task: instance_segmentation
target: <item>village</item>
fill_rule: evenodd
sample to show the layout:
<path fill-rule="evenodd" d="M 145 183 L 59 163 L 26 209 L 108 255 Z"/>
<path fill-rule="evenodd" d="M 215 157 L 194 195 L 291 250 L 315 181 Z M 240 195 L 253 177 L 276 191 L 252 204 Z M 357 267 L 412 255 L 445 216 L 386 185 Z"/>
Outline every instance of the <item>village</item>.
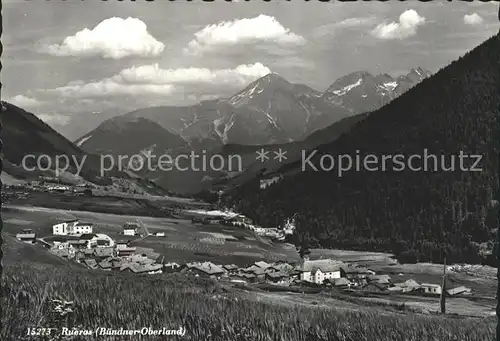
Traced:
<path fill-rule="evenodd" d="M 28 243 L 42 245 L 50 252 L 69 261 L 80 263 L 90 269 L 95 270 L 123 272 L 154 275 L 158 274 L 181 273 L 247 286 L 262 284 L 283 288 L 299 287 L 333 288 L 348 292 L 357 291 L 375 293 L 408 293 L 427 296 L 441 295 L 443 291 L 442 285 L 437 283 L 420 283 L 410 278 L 401 279 L 396 276 L 378 273 L 364 266 L 331 259 L 320 259 L 312 260 L 305 256 L 298 262 L 289 262 L 282 260 L 271 262 L 259 261 L 243 266 L 232 264 L 216 264 L 210 261 L 180 263 L 170 261 L 160 254 L 151 249 L 133 246 L 134 242 L 145 238 L 165 238 L 165 232 L 149 232 L 147 227 L 138 218 L 136 222 L 128 222 L 123 225 L 119 238 L 113 239 L 109 235 L 98 232 L 95 224 L 77 220 L 63 221 L 52 226 L 52 235 L 39 237 L 29 228 L 15 235 L 18 240 Z M 191 219 L 193 224 L 216 224 L 238 226 L 250 229 L 256 234 L 280 241 L 286 234 L 293 233 L 293 228 L 286 225 L 283 230 L 261 231 L 268 230 L 253 226 L 247 217 L 237 214 L 214 214 L 208 217 Z M 446 285 L 444 293 L 450 296 L 473 295 L 472 290 L 463 286 L 450 287 Z M 455 266 L 449 266 L 448 270 L 453 271 Z"/>

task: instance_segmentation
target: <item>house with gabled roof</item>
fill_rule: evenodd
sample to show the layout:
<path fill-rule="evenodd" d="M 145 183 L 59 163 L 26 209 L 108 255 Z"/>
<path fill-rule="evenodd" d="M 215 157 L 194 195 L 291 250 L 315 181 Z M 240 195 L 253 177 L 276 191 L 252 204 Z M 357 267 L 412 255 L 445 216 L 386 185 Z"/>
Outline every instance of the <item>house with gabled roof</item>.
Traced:
<path fill-rule="evenodd" d="M 441 285 L 437 284 L 426 283 L 422 283 L 420 289 L 423 292 L 429 294 L 441 294 L 442 290 L 442 289 Z"/>
<path fill-rule="evenodd" d="M 254 265 L 260 268 L 265 270 L 266 269 L 271 267 L 272 265 L 267 263 L 263 261 L 257 261 L 259 262 L 255 262 Z"/>
<path fill-rule="evenodd" d="M 33 244 L 36 242 L 36 237 L 35 233 L 20 233 L 16 234 L 16 239 L 23 242 Z"/>
<path fill-rule="evenodd" d="M 330 279 L 341 278 L 341 267 L 345 264 L 342 262 L 329 259 L 312 260 L 305 260 L 296 268 L 301 272 L 300 277 L 301 281 L 311 282 L 317 284 L 322 284 L 325 279 Z"/>
<path fill-rule="evenodd" d="M 341 278 L 333 279 L 333 283 L 332 283 L 334 287 L 341 288 L 350 288 L 352 284 L 348 279 L 344 277 L 345 278 Z"/>
<path fill-rule="evenodd" d="M 187 272 L 193 273 L 197 276 L 207 277 L 214 278 L 220 278 L 225 272 L 222 268 L 216 265 L 211 262 L 205 262 L 201 263 L 192 263 L 186 264 L 187 266 Z"/>
<path fill-rule="evenodd" d="M 113 266 L 112 262 L 110 258 L 107 258 L 98 263 L 99 267 L 103 270 L 111 270 Z"/>
<path fill-rule="evenodd" d="M 394 283 L 394 286 L 391 287 L 387 290 L 392 291 L 407 292 L 411 292 L 417 290 L 421 287 L 419 283 L 412 279 L 409 279 L 404 282 L 398 283 Z"/>
<path fill-rule="evenodd" d="M 252 266 L 242 269 L 242 271 L 246 273 L 250 273 L 256 275 L 264 275 L 265 271 L 266 270 L 256 265 L 252 265 Z"/>
<path fill-rule="evenodd" d="M 273 271 L 275 272 L 268 272 L 265 274 L 265 278 L 267 282 L 273 283 L 275 284 L 286 285 L 290 283 L 290 279 L 287 273 L 278 271 Z"/>
<path fill-rule="evenodd" d="M 88 259 L 84 259 L 83 262 L 89 269 L 96 269 L 98 266 L 97 261 L 95 259 L 91 259 L 87 258 Z"/>
<path fill-rule="evenodd" d="M 238 266 L 234 264 L 227 264 L 222 266 L 225 271 L 229 273 L 233 273 L 239 270 Z"/>
<path fill-rule="evenodd" d="M 469 288 L 464 287 L 466 286 L 458 286 L 458 287 L 447 289 L 446 290 L 446 294 L 450 296 L 455 296 L 465 294 L 469 294 L 473 291 Z"/>
<path fill-rule="evenodd" d="M 180 267 L 181 267 L 178 263 L 174 262 L 170 262 L 163 264 L 165 271 L 170 272 L 174 272 L 179 271 Z"/>
<path fill-rule="evenodd" d="M 362 287 L 362 288 L 364 291 L 373 292 L 382 292 L 388 289 L 388 284 L 381 283 L 377 282 L 370 282 Z"/>
<path fill-rule="evenodd" d="M 130 236 L 134 236 L 138 234 L 139 226 L 139 225 L 135 223 L 128 222 L 124 224 L 123 229 L 123 234 L 126 235 Z"/>
<path fill-rule="evenodd" d="M 375 272 L 364 267 L 358 266 L 348 265 L 341 268 L 341 276 L 350 279 L 348 280 L 357 279 L 361 279 L 366 278 L 366 277 L 371 275 L 375 275 Z"/>
<path fill-rule="evenodd" d="M 367 276 L 368 281 L 369 283 L 374 282 L 382 284 L 390 284 L 391 282 L 391 278 L 390 276 L 386 274 L 381 274 L 383 275 L 371 275 Z"/>
<path fill-rule="evenodd" d="M 66 221 L 53 225 L 53 235 L 65 235 L 72 234 L 73 232 L 73 226 L 77 224 L 79 220 L 75 219 Z"/>

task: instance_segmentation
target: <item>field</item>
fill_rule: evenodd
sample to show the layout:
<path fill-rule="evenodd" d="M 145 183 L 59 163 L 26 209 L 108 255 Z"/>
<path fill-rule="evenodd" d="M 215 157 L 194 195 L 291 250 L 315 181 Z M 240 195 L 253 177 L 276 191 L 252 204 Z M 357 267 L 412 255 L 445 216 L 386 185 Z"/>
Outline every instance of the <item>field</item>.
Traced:
<path fill-rule="evenodd" d="M 181 218 L 163 218 L 139 217 L 149 233 L 164 232 L 166 237 L 126 237 L 120 234 L 122 225 L 128 221 L 136 221 L 137 216 L 120 215 L 31 207 L 7 206 L 3 209 L 4 229 L 5 234 L 13 235 L 23 229 L 30 228 L 37 231 L 40 236 L 50 236 L 52 224 L 64 220 L 77 218 L 97 224 L 96 231 L 107 234 L 113 238 L 134 240 L 131 245 L 141 248 L 152 250 L 165 257 L 165 262 L 211 261 L 216 263 L 246 266 L 258 260 L 271 261 L 281 259 L 289 261 L 300 261 L 296 248 L 288 244 L 275 244 L 258 237 L 246 229 L 215 225 L 192 224 L 187 213 Z M 379 273 L 389 274 L 395 283 L 411 278 L 419 282 L 441 283 L 442 265 L 432 264 L 398 264 L 390 254 L 367 252 L 335 250 L 315 250 L 311 253 L 311 259 L 324 258 L 332 258 L 346 262 L 362 264 Z M 483 267 L 481 275 L 474 276 L 458 273 L 448 273 L 448 282 L 454 286 L 464 285 L 474 290 L 473 298 L 448 298 L 447 309 L 449 313 L 468 316 L 491 316 L 495 306 L 496 273 L 494 268 Z M 347 304 L 356 305 L 357 310 L 363 310 L 365 306 L 396 307 L 404 305 L 406 309 L 416 312 L 429 313 L 439 311 L 439 298 L 392 293 L 391 295 L 371 294 L 356 298 L 335 296 L 337 303 L 331 302 L 330 307 L 339 307 Z M 258 301 L 273 302 L 292 307 L 299 303 L 313 308 L 316 301 L 325 299 L 314 294 L 301 296 L 299 302 L 293 293 L 268 293 L 256 291 L 249 297 Z"/>
<path fill-rule="evenodd" d="M 20 197 L 15 190 L 6 189 L 2 194 L 2 202 L 14 205 L 42 207 L 69 210 L 95 212 L 124 215 L 131 214 L 141 216 L 166 217 L 174 217 L 178 211 L 187 207 L 194 208 L 199 208 L 206 207 L 207 204 L 190 199 L 171 197 L 161 197 L 150 195 L 127 195 L 123 194 L 118 196 L 115 194 L 109 195 L 80 196 L 70 193 L 53 193 L 29 191 L 21 191 L 26 193 Z"/>
<path fill-rule="evenodd" d="M 126 325 L 130 330 L 145 327 L 176 329 L 182 326 L 188 330 L 183 337 L 169 339 L 201 341 L 260 341 L 269 340 L 308 341 L 453 341 L 493 340 L 496 320 L 492 318 L 479 319 L 437 316 L 383 311 L 376 307 L 364 307 L 332 298 L 321 300 L 321 304 L 311 305 L 299 294 L 289 294 L 282 296 L 272 293 L 239 292 L 216 282 L 178 275 L 137 276 L 96 271 L 92 272 L 68 262 L 63 263 L 43 250 L 18 242 L 7 235 L 4 247 L 4 274 L 2 286 L 2 328 L 0 339 L 7 341 L 35 340 L 26 336 L 27 327 L 55 327 L 55 335 L 62 326 L 92 329 L 98 326 L 118 328 Z M 73 311 L 63 318 L 54 313 L 51 300 L 56 298 L 73 301 Z M 104 338 L 72 337 L 67 340 L 95 340 Z M 106 340 L 123 340 L 123 336 L 105 338 Z M 159 337 L 148 336 L 146 340 L 165 340 Z M 63 340 L 53 337 L 49 340 Z M 35 339 L 44 340 L 43 336 Z"/>
<path fill-rule="evenodd" d="M 165 260 L 185 263 L 189 261 L 203 261 L 210 260 L 217 263 L 228 264 L 233 263 L 242 266 L 261 260 L 299 260 L 298 254 L 293 246 L 286 244 L 273 244 L 255 236 L 247 229 L 215 225 L 193 225 L 188 217 L 178 218 L 162 218 L 140 217 L 141 222 L 145 225 L 149 233 L 164 232 L 166 237 L 149 236 L 143 239 L 134 237 L 130 238 L 121 234 L 124 222 L 136 222 L 137 216 L 107 214 L 103 213 L 86 212 L 23 206 L 5 205 L 3 210 L 4 232 L 14 235 L 23 229 L 30 228 L 37 232 L 40 237 L 52 235 L 51 225 L 61 221 L 72 219 L 78 219 L 96 224 L 95 232 L 105 233 L 114 239 L 137 239 L 130 245 L 138 247 L 149 248 L 165 256 Z"/>

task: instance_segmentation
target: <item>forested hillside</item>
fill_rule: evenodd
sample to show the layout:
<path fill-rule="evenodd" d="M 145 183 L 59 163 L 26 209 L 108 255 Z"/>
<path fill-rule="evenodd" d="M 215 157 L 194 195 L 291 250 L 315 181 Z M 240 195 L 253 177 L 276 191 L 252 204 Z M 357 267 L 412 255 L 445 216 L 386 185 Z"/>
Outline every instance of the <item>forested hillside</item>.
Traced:
<path fill-rule="evenodd" d="M 268 227 L 279 225 L 283 220 L 296 214 L 297 228 L 293 241 L 306 247 L 319 246 L 337 248 L 392 251 L 403 261 L 441 261 L 444 255 L 452 262 L 479 262 L 486 248 L 491 250 L 495 234 L 496 222 L 495 198 L 498 187 L 498 124 L 500 100 L 500 37 L 494 36 L 483 44 L 387 105 L 372 114 L 334 142 L 321 146 L 313 163 L 319 168 L 319 156 L 326 153 L 332 155 L 349 154 L 354 158 L 358 149 L 361 155 L 374 154 L 380 158 L 384 155 L 403 154 L 406 159 L 413 154 L 422 155 L 426 148 L 429 154 L 447 155 L 446 166 L 450 166 L 450 155 L 482 154 L 481 172 L 461 171 L 457 158 L 455 171 L 412 171 L 407 168 L 402 171 L 391 170 L 390 161 L 386 171 L 351 170 L 338 177 L 336 168 L 332 171 L 311 170 L 293 172 L 279 183 L 260 191 L 258 180 L 252 181 L 238 188 L 228 200 L 238 210 L 248 215 L 262 225 Z"/>

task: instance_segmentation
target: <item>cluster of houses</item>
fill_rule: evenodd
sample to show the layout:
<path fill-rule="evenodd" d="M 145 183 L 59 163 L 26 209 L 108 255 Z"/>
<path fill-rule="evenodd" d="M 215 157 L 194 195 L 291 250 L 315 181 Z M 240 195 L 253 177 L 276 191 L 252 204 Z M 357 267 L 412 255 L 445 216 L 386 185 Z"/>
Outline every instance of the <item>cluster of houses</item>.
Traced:
<path fill-rule="evenodd" d="M 100 270 L 152 274 L 178 272 L 238 283 L 267 283 L 285 286 L 296 285 L 311 285 L 372 292 L 398 292 L 402 293 L 417 292 L 439 295 L 443 290 L 439 284 L 425 283 L 418 283 L 412 279 L 398 281 L 385 274 L 380 275 L 368 268 L 330 259 L 309 260 L 307 256 L 298 264 L 281 261 L 270 263 L 259 261 L 245 267 L 240 267 L 234 264 L 224 265 L 208 262 L 195 262 L 183 264 L 168 262 L 157 253 L 150 249 L 136 247 L 130 245 L 130 237 L 135 236 L 151 235 L 145 226 L 129 222 L 124 224 L 122 234 L 123 240 L 115 240 L 105 234 L 95 232 L 94 224 L 74 220 L 53 224 L 52 236 L 37 239 L 35 233 L 28 229 L 16 235 L 19 240 L 30 243 L 38 242 L 49 248 L 51 252 L 61 257 L 74 260 L 92 269 L 102 269 Z M 465 287 L 445 288 L 447 295 L 471 294 L 471 290 Z M 164 236 L 164 232 L 158 232 L 152 235 Z"/>
<path fill-rule="evenodd" d="M 129 245 L 130 241 L 129 237 L 140 235 L 141 229 L 137 223 L 125 223 L 122 230 L 123 240 L 115 240 L 104 233 L 96 233 L 94 224 L 74 219 L 52 225 L 52 236 L 37 238 L 36 233 L 30 229 L 26 229 L 16 235 L 17 239 L 23 242 L 34 244 L 38 243 L 47 248 L 54 254 L 63 258 L 81 263 L 92 269 L 99 268 L 105 270 L 118 269 L 122 271 L 126 270 L 136 273 L 148 273 L 153 274 L 162 272 L 163 265 L 157 263 L 160 255 L 148 249 L 141 249 L 139 253 L 137 248 Z M 156 232 L 151 235 L 160 237 L 165 236 L 164 232 Z M 147 229 L 143 228 L 144 232 L 148 235 Z"/>
<path fill-rule="evenodd" d="M 287 235 L 293 234 L 294 228 L 293 224 L 291 220 L 287 220 L 283 228 L 265 228 L 255 225 L 251 219 L 243 215 L 230 212 L 220 212 L 214 211 L 210 212 L 203 212 L 209 215 L 202 218 L 192 217 L 192 223 L 194 224 L 198 223 L 205 224 L 218 224 L 228 226 L 245 228 L 251 230 L 257 235 L 270 238 L 274 241 L 284 241 Z"/>
<path fill-rule="evenodd" d="M 72 193 L 76 195 L 85 195 L 88 190 L 93 186 L 84 183 L 73 185 L 62 184 L 60 180 L 56 178 L 52 177 L 39 177 L 39 180 L 34 180 L 26 183 L 20 184 L 16 184 L 6 185 L 5 187 L 12 190 L 20 190 L 24 191 L 23 193 L 27 195 L 28 191 L 39 192 L 68 193 Z"/>

